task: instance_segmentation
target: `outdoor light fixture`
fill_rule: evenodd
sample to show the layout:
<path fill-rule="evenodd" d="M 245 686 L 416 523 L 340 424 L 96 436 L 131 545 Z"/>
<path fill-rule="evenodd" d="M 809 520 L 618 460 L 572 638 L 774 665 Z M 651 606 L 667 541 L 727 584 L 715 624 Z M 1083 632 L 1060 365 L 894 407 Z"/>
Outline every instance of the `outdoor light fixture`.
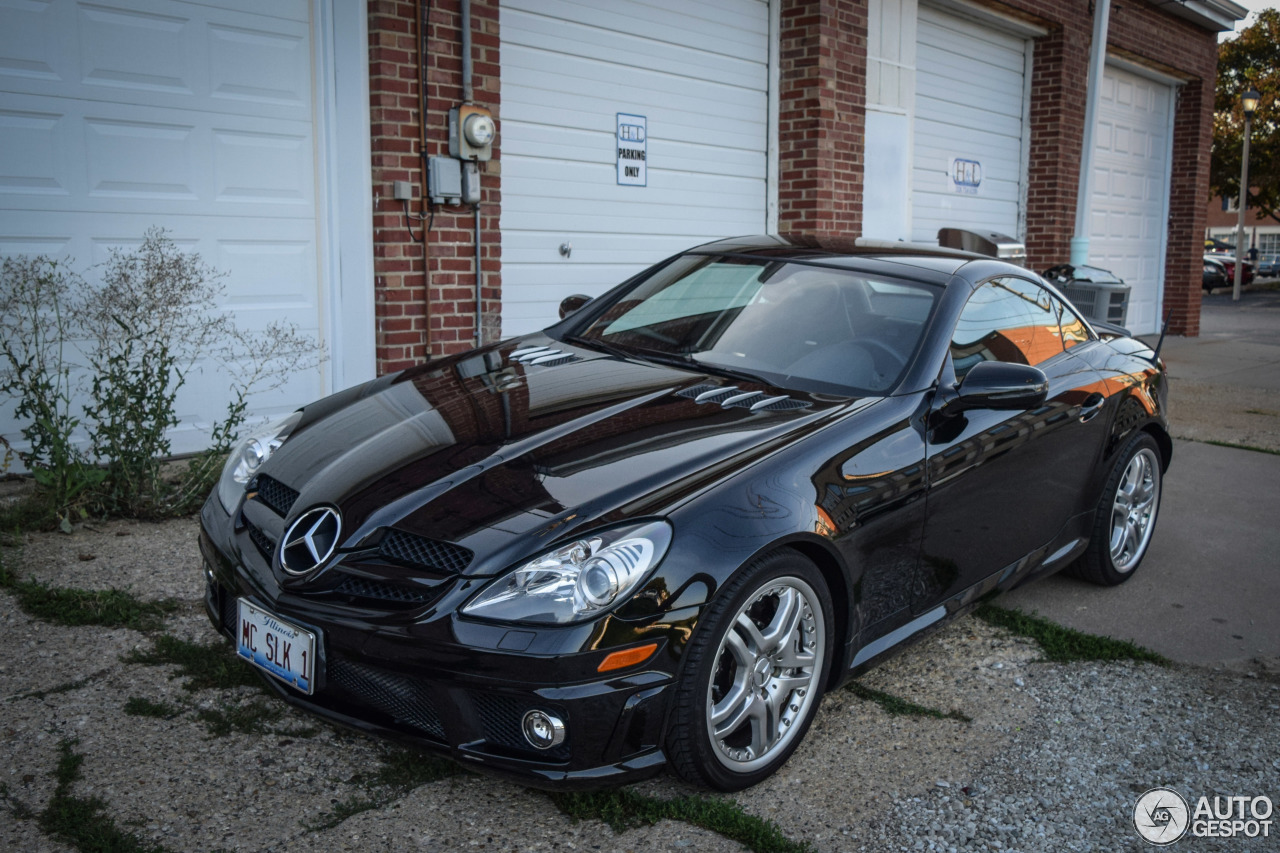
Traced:
<path fill-rule="evenodd" d="M 1251 121 L 1256 111 L 1261 95 L 1256 89 L 1251 89 L 1242 95 L 1242 106 L 1246 119 Z"/>
<path fill-rule="evenodd" d="M 1242 270 L 1245 259 L 1245 212 L 1248 205 L 1248 174 L 1251 130 L 1251 124 L 1261 96 L 1256 89 L 1251 88 L 1240 96 L 1245 119 L 1243 135 L 1243 147 L 1241 177 L 1239 191 L 1236 261 L 1234 268 L 1233 301 L 1239 301 L 1241 292 Z"/>

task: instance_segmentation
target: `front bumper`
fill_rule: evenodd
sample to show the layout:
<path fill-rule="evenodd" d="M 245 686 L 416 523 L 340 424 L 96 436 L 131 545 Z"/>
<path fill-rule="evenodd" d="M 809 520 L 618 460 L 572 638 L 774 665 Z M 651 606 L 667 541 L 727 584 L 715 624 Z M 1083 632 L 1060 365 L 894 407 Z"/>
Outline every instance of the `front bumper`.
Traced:
<path fill-rule="evenodd" d="M 261 677 L 285 702 L 344 726 L 408 743 L 449 756 L 463 765 L 540 787 L 583 788 L 634 781 L 658 772 L 666 762 L 661 743 L 674 666 L 665 642 L 644 666 L 601 676 L 594 671 L 603 654 L 602 631 L 588 632 L 594 640 L 576 653 L 554 655 L 521 653 L 499 648 L 506 642 L 502 628 L 493 641 L 447 614 L 407 626 L 403 619 L 380 626 L 375 618 L 353 618 L 352 611 L 300 604 L 299 597 L 280 593 L 269 584 L 270 570 L 243 530 L 238 531 L 214 499 L 202 511 L 200 543 L 205 568 L 207 613 L 216 630 L 235 642 L 239 597 L 317 633 L 317 660 L 314 692 L 308 696 L 264 673 Z M 555 715 L 566 723 L 566 740 L 551 749 L 537 750 L 524 739 L 521 724 L 525 713 L 536 708 Z M 489 647 L 464 643 L 459 635 L 482 636 Z M 529 641 L 528 647 L 546 649 L 547 642 Z"/>

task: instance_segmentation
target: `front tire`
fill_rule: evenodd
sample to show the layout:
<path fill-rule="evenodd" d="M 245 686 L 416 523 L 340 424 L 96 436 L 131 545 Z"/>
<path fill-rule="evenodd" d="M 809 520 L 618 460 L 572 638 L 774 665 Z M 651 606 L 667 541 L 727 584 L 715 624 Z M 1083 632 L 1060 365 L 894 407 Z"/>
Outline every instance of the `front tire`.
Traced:
<path fill-rule="evenodd" d="M 1162 491 L 1162 469 L 1159 449 L 1154 439 L 1147 433 L 1139 432 L 1127 443 L 1109 477 L 1096 513 L 1090 543 L 1085 552 L 1069 571 L 1082 579 L 1101 585 L 1117 586 L 1132 577 L 1148 550 L 1156 522 Z"/>
<path fill-rule="evenodd" d="M 819 705 L 834 650 L 834 623 L 829 592 L 820 571 L 811 561 L 788 549 L 757 559 L 740 570 L 707 608 L 688 647 L 676 690 L 674 711 L 667 741 L 668 755 L 675 771 L 689 783 L 732 792 L 754 785 L 773 774 L 789 758 L 803 738 Z"/>

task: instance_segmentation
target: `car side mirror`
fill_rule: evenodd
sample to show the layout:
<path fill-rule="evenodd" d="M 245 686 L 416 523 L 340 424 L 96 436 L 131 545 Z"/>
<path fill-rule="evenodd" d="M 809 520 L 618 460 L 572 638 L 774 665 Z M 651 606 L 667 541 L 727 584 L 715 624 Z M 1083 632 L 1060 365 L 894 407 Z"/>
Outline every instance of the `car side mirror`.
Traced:
<path fill-rule="evenodd" d="M 1047 397 L 1049 382 L 1044 372 L 1033 366 L 1003 362 L 983 361 L 973 366 L 956 389 L 956 396 L 947 408 L 956 411 L 965 409 L 1028 410 L 1042 405 Z"/>
<path fill-rule="evenodd" d="M 562 300 L 559 306 L 559 315 L 562 320 L 579 310 L 592 299 L 591 297 L 581 294 L 575 294 L 566 297 Z"/>

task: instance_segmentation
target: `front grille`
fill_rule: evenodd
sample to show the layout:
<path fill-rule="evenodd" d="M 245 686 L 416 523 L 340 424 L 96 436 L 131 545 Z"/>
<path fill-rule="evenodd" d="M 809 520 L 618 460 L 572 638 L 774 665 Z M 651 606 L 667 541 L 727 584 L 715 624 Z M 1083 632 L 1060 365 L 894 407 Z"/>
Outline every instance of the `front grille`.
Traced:
<path fill-rule="evenodd" d="M 415 565 L 451 574 L 461 572 L 471 561 L 474 555 L 472 551 L 452 543 L 438 541 L 391 529 L 383 539 L 380 546 L 380 553 L 384 556 Z"/>
<path fill-rule="evenodd" d="M 438 713 L 429 696 L 429 686 L 416 680 L 397 675 L 372 667 L 339 658 L 329 661 L 327 672 L 329 683 L 335 685 L 391 717 L 398 723 L 406 724 L 424 732 L 439 740 L 444 740 L 444 730 Z"/>
<path fill-rule="evenodd" d="M 256 487 L 259 499 L 279 515 L 285 517 L 299 496 L 299 492 L 267 475 L 260 475 L 257 479 Z"/>
<path fill-rule="evenodd" d="M 221 616 L 221 622 L 224 629 L 234 637 L 237 636 L 238 626 L 238 602 L 236 597 L 225 590 L 219 589 Z"/>
<path fill-rule="evenodd" d="M 275 547 L 275 541 L 263 531 L 242 515 L 242 518 L 249 536 L 251 540 L 266 560 L 270 563 Z"/>
<path fill-rule="evenodd" d="M 486 742 L 552 759 L 566 759 L 570 753 L 568 740 L 549 750 L 538 750 L 531 746 L 523 736 L 522 721 L 525 713 L 534 707 L 523 699 L 500 694 L 473 692 L 471 698 L 482 725 Z"/>
<path fill-rule="evenodd" d="M 425 605 L 439 597 L 439 589 L 428 587 L 411 587 L 392 584 L 373 579 L 345 575 L 340 583 L 334 588 L 333 593 L 368 599 L 404 604 Z"/>

